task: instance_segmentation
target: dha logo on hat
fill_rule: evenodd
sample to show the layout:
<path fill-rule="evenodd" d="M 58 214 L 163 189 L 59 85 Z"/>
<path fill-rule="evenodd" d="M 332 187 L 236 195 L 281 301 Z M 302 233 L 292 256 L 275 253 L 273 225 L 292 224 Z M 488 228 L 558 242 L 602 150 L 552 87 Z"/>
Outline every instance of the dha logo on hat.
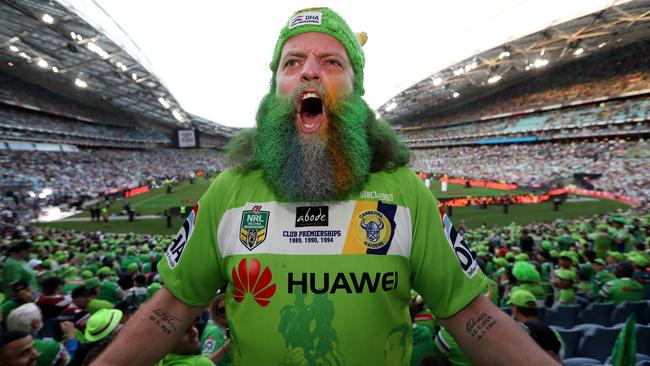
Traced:
<path fill-rule="evenodd" d="M 300 26 L 312 24 L 310 25 L 321 25 L 322 17 L 322 12 L 303 12 L 294 16 L 290 19 L 288 29 L 292 29 Z"/>

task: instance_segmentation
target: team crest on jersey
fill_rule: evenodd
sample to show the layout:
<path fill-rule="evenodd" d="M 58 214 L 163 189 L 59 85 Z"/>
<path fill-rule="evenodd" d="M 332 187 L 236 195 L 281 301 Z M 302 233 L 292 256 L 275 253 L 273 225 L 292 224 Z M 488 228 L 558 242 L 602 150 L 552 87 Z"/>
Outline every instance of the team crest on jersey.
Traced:
<path fill-rule="evenodd" d="M 377 249 L 386 245 L 391 238 L 392 228 L 390 221 L 383 213 L 375 210 L 363 211 L 355 217 L 357 224 L 357 232 L 364 246 L 371 249 Z"/>
<path fill-rule="evenodd" d="M 242 212 L 242 216 L 240 228 L 240 242 L 247 248 L 252 251 L 256 247 L 260 245 L 266 238 L 270 213 L 269 211 L 261 211 L 262 206 L 257 205 L 251 210 L 246 210 Z"/>

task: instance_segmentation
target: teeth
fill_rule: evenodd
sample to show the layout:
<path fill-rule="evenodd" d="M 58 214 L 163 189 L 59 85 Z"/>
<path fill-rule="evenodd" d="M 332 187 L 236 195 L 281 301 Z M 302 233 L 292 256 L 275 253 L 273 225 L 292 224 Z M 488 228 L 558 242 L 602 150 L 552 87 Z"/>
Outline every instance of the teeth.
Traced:
<path fill-rule="evenodd" d="M 318 95 L 317 94 L 312 92 L 307 92 L 309 93 L 304 94 L 302 98 L 302 100 L 304 100 L 308 98 L 316 98 L 320 99 Z"/>

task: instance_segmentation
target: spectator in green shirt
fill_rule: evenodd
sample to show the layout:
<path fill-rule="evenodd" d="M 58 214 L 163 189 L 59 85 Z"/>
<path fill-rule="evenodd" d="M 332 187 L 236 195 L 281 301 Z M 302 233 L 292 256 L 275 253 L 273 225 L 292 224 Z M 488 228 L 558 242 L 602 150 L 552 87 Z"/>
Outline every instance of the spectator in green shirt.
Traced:
<path fill-rule="evenodd" d="M 179 340 L 176 345 L 172 350 L 172 352 L 167 354 L 163 359 L 158 362 L 155 366 L 214 366 L 214 363 L 208 358 L 204 356 L 198 355 L 200 348 L 198 333 L 196 326 L 193 323 Z"/>
<path fill-rule="evenodd" d="M 213 362 L 220 366 L 230 366 L 232 363 L 232 358 L 230 350 L 230 341 L 228 331 L 228 323 L 225 305 L 225 294 L 219 293 L 209 307 L 210 319 L 207 324 L 200 339 L 201 349 L 202 356 L 210 357 Z"/>
<path fill-rule="evenodd" d="M 639 301 L 643 299 L 644 293 L 644 287 L 640 284 L 632 279 L 633 271 L 632 265 L 627 262 L 622 262 L 616 267 L 615 274 L 617 278 L 606 283 L 601 289 L 599 293 L 601 300 L 611 302 L 618 303 L 626 301 Z"/>
<path fill-rule="evenodd" d="M 11 293 L 13 298 L 7 301 L 2 304 L 1 308 L 3 319 L 7 319 L 10 312 L 20 306 L 27 303 L 32 302 L 34 296 L 34 292 L 31 286 L 26 280 L 22 279 L 15 282 L 11 285 L 12 292 Z"/>
<path fill-rule="evenodd" d="M 26 241 L 22 241 L 9 248 L 7 257 L 2 267 L 2 277 L 3 293 L 9 295 L 9 297 L 13 297 L 13 292 L 11 288 L 12 284 L 19 280 L 23 280 L 30 284 L 32 289 L 37 290 L 38 288 L 38 284 L 35 273 L 25 260 L 29 255 L 32 247 L 30 243 Z"/>
<path fill-rule="evenodd" d="M 574 284 L 576 280 L 576 274 L 572 270 L 561 269 L 556 272 L 556 280 L 553 285 L 558 290 L 556 294 L 555 301 L 556 305 L 569 305 L 577 303 L 577 299 L 576 294 L 574 288 Z"/>

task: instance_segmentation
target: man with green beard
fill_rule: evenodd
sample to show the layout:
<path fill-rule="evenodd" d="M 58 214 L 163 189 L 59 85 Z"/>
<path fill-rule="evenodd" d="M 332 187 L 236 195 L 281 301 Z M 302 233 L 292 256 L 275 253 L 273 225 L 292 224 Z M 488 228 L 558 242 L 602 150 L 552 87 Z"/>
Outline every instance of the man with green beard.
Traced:
<path fill-rule="evenodd" d="M 410 154 L 386 123 L 375 120 L 374 113 L 363 100 L 364 36 L 355 34 L 340 16 L 328 8 L 314 8 L 295 12 L 281 31 L 270 65 L 273 73 L 269 94 L 262 100 L 257 116 L 257 127 L 235 136 L 229 148 L 235 167 L 220 174 L 195 207 L 157 266 L 165 286 L 141 308 L 97 363 L 102 365 L 151 364 L 166 353 L 223 285 L 227 285 L 225 301 L 233 365 L 409 365 L 413 333 L 408 309 L 411 287 L 421 294 L 431 311 L 477 364 L 504 365 L 555 364 L 515 323 L 481 294 L 487 282 L 462 238 L 430 192 L 407 166 Z"/>

